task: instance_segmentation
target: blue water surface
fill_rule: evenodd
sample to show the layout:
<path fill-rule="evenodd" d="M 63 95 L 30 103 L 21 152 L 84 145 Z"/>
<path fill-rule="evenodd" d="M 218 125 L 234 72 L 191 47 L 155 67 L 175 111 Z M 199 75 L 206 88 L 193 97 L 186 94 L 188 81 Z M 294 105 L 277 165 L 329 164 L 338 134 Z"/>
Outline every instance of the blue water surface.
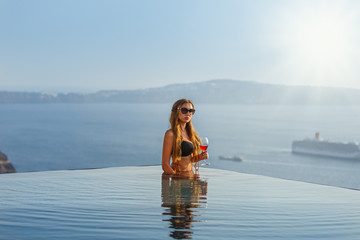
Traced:
<path fill-rule="evenodd" d="M 260 239 L 347 239 L 352 240 L 360 238 L 360 191 L 313 184 L 209 168 L 201 168 L 199 179 L 187 179 L 163 177 L 160 165 L 147 167 L 120 167 L 90 170 L 58 171 L 50 171 L 0 175 L 1 186 L 0 191 L 0 239 L 32 240 L 59 239 L 87 240 L 92 239 Z"/>

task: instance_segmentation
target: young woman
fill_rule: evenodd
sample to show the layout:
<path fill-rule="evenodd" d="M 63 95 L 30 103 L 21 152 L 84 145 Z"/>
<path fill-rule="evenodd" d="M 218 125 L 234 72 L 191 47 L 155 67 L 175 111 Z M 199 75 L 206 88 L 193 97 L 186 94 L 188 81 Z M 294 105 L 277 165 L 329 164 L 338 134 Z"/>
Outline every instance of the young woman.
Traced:
<path fill-rule="evenodd" d="M 174 103 L 171 112 L 170 120 L 171 128 L 167 130 L 164 137 L 162 159 L 162 168 L 166 174 L 170 174 L 187 175 L 193 173 L 194 164 L 198 166 L 198 162 L 209 157 L 207 150 L 201 153 L 199 146 L 201 141 L 193 126 L 191 121 L 195 111 L 193 103 L 187 99 L 180 99 Z M 172 163 L 170 163 L 170 159 L 172 159 Z"/>

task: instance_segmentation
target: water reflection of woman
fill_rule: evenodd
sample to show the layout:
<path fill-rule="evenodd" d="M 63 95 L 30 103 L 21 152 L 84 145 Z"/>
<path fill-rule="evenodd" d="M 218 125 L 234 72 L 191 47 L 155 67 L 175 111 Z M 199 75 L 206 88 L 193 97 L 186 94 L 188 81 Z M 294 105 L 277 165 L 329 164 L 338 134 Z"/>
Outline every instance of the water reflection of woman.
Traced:
<path fill-rule="evenodd" d="M 167 130 L 164 137 L 162 159 L 162 168 L 166 174 L 189 175 L 193 171 L 193 167 L 198 168 L 198 162 L 208 158 L 209 156 L 207 151 L 200 153 L 200 139 L 191 122 L 193 116 L 195 112 L 193 103 L 187 99 L 180 99 L 174 103 L 171 112 L 170 120 L 171 128 Z M 170 159 L 172 159 L 172 163 L 170 165 Z"/>
<path fill-rule="evenodd" d="M 192 223 L 200 221 L 193 218 L 196 216 L 200 216 L 200 212 L 193 209 L 200 208 L 206 203 L 207 186 L 207 182 L 200 179 L 195 175 L 192 177 L 175 176 L 171 177 L 167 174 L 163 174 L 162 179 L 162 205 L 165 209 L 163 215 L 170 216 L 162 221 L 169 221 L 171 229 L 173 229 L 169 235 L 175 239 L 191 239 L 192 233 Z"/>

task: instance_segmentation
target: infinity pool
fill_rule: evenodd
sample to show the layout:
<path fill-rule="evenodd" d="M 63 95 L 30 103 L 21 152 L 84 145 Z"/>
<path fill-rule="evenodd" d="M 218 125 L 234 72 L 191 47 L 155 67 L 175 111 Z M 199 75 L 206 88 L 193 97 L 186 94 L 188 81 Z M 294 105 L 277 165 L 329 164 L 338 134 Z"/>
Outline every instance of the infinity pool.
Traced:
<path fill-rule="evenodd" d="M 9 174 L 0 175 L 0 239 L 76 239 L 230 239 L 360 239 L 360 191 L 325 186 L 208 168 L 201 168 L 200 179 L 194 180 L 162 177 L 161 166 L 149 167 L 124 167 L 89 170 L 57 171 Z"/>

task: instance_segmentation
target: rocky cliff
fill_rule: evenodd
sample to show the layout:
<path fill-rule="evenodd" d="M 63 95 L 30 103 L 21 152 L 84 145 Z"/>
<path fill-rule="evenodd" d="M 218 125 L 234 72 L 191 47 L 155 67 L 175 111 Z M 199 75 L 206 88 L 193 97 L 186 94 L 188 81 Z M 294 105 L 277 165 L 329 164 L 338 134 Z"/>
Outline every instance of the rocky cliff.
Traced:
<path fill-rule="evenodd" d="M 0 152 L 0 174 L 3 173 L 15 173 L 16 171 L 12 164 L 9 161 L 7 157 L 4 153 Z"/>

